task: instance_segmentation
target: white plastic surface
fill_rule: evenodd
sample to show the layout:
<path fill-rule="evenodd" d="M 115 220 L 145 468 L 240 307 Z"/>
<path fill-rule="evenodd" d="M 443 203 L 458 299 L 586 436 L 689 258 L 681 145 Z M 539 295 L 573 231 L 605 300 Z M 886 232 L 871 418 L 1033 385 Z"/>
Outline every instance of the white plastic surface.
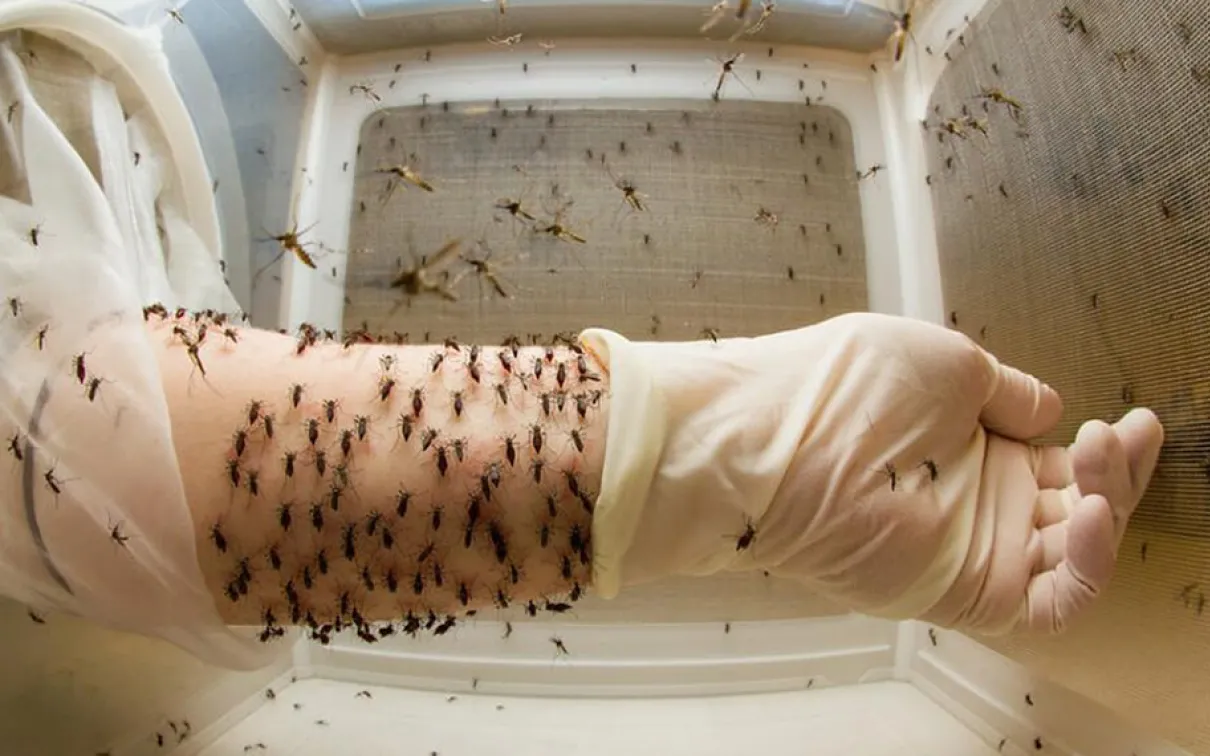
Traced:
<path fill-rule="evenodd" d="M 896 625 L 892 622 L 854 614 L 822 619 L 724 623 L 600 624 L 581 622 L 515 622 L 510 634 L 502 622 L 461 623 L 447 637 L 393 638 L 368 647 L 349 636 L 339 636 L 330 647 L 309 645 L 309 660 L 299 671 L 327 678 L 354 680 L 430 690 L 470 691 L 474 679 L 482 690 L 511 695 L 575 697 L 640 697 L 716 695 L 797 690 L 891 679 Z M 550 638 L 561 638 L 568 654 L 558 653 Z"/>
<path fill-rule="evenodd" d="M 426 64 L 421 51 L 395 51 L 388 54 L 329 60 L 314 91 L 318 121 L 310 124 L 305 181 L 299 196 L 297 222 L 301 229 L 314 225 L 307 238 L 331 249 L 348 251 L 349 213 L 321 212 L 322 208 L 352 208 L 354 173 L 340 170 L 343 163 L 354 164 L 360 125 L 378 109 L 438 102 L 548 101 L 596 99 L 633 102 L 648 100 L 658 108 L 662 99 L 709 99 L 716 75 L 714 57 L 724 49 L 698 41 L 672 40 L 631 45 L 615 41 L 563 41 L 546 57 L 537 49 L 504 49 L 486 44 L 439 48 Z M 806 81 L 805 94 L 843 113 L 852 126 L 856 164 L 862 168 L 887 161 L 873 74 L 865 57 L 838 52 L 781 47 L 773 58 L 766 58 L 767 47 L 735 44 L 724 50 L 747 50 L 749 57 L 736 71 L 760 67 L 763 77 L 745 76 L 750 92 L 734 86 L 727 97 L 778 102 L 804 102 L 797 81 Z M 885 220 L 891 213 L 892 194 L 883 173 L 860 184 L 871 311 L 899 314 L 902 306 L 898 268 L 905 242 Z M 341 327 L 346 255 L 332 255 L 315 271 L 293 261 L 285 274 L 281 327 L 292 328 L 305 320 L 321 328 Z M 348 89 L 356 83 L 370 83 L 383 101 L 376 103 Z M 637 63 L 639 74 L 630 74 L 629 63 Z M 404 60 L 399 73 L 393 67 Z"/>
<path fill-rule="evenodd" d="M 1105 707 L 1053 683 L 962 634 L 913 622 L 916 629 L 910 672 L 907 679 L 962 722 L 992 742 L 1006 741 L 1005 754 L 1037 753 L 1035 738 L 1040 740 L 1046 754 L 1131 754 L 1135 756 L 1188 756 L 1188 752 L 1138 728 Z"/>
<path fill-rule="evenodd" d="M 994 750 L 908 684 L 889 682 L 826 690 L 746 696 L 614 700 L 517 698 L 484 693 L 430 693 L 308 679 L 291 686 L 200 753 L 204 756 L 289 753 L 301 756 L 336 754 L 439 754 L 445 756 L 528 754 L 535 756 L 653 754 L 661 756 L 735 754 L 838 756 L 997 756 Z"/>
<path fill-rule="evenodd" d="M 63 2 L 11 2 L 0 6 L 0 31 L 22 28 L 54 38 L 91 62 L 98 73 L 61 73 L 86 69 L 48 48 L 38 58 L 20 57 L 8 42 L 0 44 L 0 98 L 21 103 L 0 130 L 26 180 L 29 202 L 0 196 L 0 274 L 5 300 L 0 326 L 0 349 L 6 362 L 0 373 L 0 423 L 8 443 L 0 499 L 0 591 L 39 610 L 64 610 L 114 627 L 163 637 L 214 663 L 242 668 L 264 664 L 274 653 L 236 635 L 221 622 L 197 565 L 192 523 L 178 469 L 160 376 L 142 325 L 142 305 L 158 301 L 169 307 L 236 309 L 218 266 L 217 230 L 208 180 L 196 140 L 152 31 L 133 31 L 90 8 Z M 60 123 L 50 113 L 67 113 L 83 122 Z M 52 100 L 75 103 L 75 108 L 45 108 Z M 92 171 L 81 149 L 96 161 Z"/>

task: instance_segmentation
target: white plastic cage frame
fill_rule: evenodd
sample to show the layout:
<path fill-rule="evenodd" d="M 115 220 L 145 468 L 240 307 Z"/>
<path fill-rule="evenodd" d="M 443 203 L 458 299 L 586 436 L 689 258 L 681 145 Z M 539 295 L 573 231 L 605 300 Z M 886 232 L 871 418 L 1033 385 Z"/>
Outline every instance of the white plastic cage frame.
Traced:
<path fill-rule="evenodd" d="M 290 685 L 315 679 L 427 692 L 443 698 L 477 695 L 505 702 L 511 697 L 563 700 L 677 699 L 774 693 L 793 694 L 804 718 L 812 716 L 811 694 L 837 687 L 899 682 L 912 686 L 982 741 L 987 754 L 1189 756 L 1186 752 L 1136 728 L 1098 704 L 1026 672 L 1023 667 L 959 633 L 929 627 L 919 622 L 893 622 L 853 614 L 814 619 L 730 623 L 677 623 L 629 625 L 558 622 L 518 623 L 506 640 L 504 623 L 487 620 L 460 625 L 451 635 L 369 647 L 340 636 L 329 647 L 297 642 L 289 666 L 279 664 L 199 694 L 176 711 L 175 718 L 193 723 L 191 735 L 170 752 L 175 756 L 235 752 L 240 748 L 225 735 L 240 723 L 289 693 Z M 110 756 L 138 756 L 165 752 L 154 747 L 148 733 L 166 730 L 165 719 L 156 719 L 111 746 Z M 556 656 L 548 639 L 556 635 L 573 651 L 570 657 Z M 703 740 L 700 752 L 716 752 Z M 473 726 L 473 720 L 460 719 L 460 727 Z"/>

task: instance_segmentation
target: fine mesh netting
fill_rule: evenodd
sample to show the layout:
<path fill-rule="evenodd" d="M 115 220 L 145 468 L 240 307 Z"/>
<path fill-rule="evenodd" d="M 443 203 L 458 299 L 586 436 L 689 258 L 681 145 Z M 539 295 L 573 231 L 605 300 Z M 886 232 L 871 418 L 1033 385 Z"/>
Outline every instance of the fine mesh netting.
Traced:
<path fill-rule="evenodd" d="M 794 328 L 867 307 L 866 268 L 852 135 L 845 119 L 833 108 L 769 103 L 568 103 L 500 101 L 389 109 L 371 116 L 362 126 L 353 200 L 344 319 L 345 331 L 399 332 L 418 342 L 457 336 L 460 340 L 493 343 L 512 333 L 524 340 L 599 325 L 639 340 L 699 340 L 707 329 L 721 336 L 753 335 Z M 613 602 L 588 602 L 576 608 L 581 619 L 639 621 L 751 619 L 836 613 L 842 610 L 792 584 L 756 574 L 678 580 L 629 590 Z M 461 259 L 441 269 L 457 302 L 432 294 L 410 298 L 389 285 L 399 270 L 432 255 L 452 240 L 460 240 L 463 257 L 486 262 L 499 286 Z M 404 163 L 433 187 L 432 193 L 382 171 Z M 533 231 L 550 224 L 562 208 L 561 222 L 584 244 Z M 618 182 L 635 187 L 642 211 L 627 202 Z M 515 199 L 533 222 L 496 206 Z"/>
<path fill-rule="evenodd" d="M 374 330 L 483 340 L 602 326 L 639 338 L 696 339 L 708 327 L 724 336 L 749 335 L 797 327 L 866 306 L 865 261 L 850 128 L 832 108 L 791 105 L 722 103 L 648 110 L 504 102 L 395 109 L 368 119 L 363 126 L 349 247 L 346 331 L 367 323 Z M 464 257 L 487 260 L 500 273 L 502 293 L 462 262 L 449 265 L 458 302 L 427 295 L 401 305 L 401 291 L 388 287 L 402 260 L 404 267 L 460 238 Z M 376 170 L 408 164 L 436 189 L 430 193 Z M 531 230 L 551 222 L 562 208 L 561 223 L 585 242 L 562 240 Z M 504 197 L 517 200 L 534 223 L 496 207 Z M 629 182 L 637 192 L 642 211 L 628 203 L 617 183 Z"/>
<path fill-rule="evenodd" d="M 1066 635 L 1058 638 L 1009 638 L 990 644 L 999 651 L 1198 752 L 1210 751 L 1210 680 L 1210 614 L 1205 605 L 1210 589 L 1210 308 L 1210 217 L 1206 213 L 1210 189 L 1210 7 L 1187 0 L 1138 4 L 1068 3 L 1067 10 L 1048 0 L 1003 0 L 990 6 L 950 51 L 953 58 L 930 101 L 927 142 L 947 319 L 1006 361 L 1054 385 L 1067 401 L 1064 421 L 1048 441 L 1067 443 L 1086 418 L 1116 419 L 1131 406 L 1152 407 L 1165 424 L 1167 440 L 1154 478 L 1125 538 L 1111 590 Z M 940 132 L 965 116 L 987 120 L 988 136 L 969 126 L 962 137 Z M 996 87 L 1018 105 L 978 96 Z"/>

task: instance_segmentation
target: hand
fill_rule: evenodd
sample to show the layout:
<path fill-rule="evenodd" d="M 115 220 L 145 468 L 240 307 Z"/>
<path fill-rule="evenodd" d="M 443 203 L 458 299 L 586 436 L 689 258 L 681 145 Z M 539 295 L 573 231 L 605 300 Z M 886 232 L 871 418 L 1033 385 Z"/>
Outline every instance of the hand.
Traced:
<path fill-rule="evenodd" d="M 609 595 L 609 556 L 615 556 L 623 582 L 638 581 L 668 573 L 704 574 L 721 569 L 761 568 L 802 582 L 856 609 L 891 618 L 922 617 L 941 624 L 992 633 L 1027 627 L 1057 632 L 1105 586 L 1126 524 L 1150 477 L 1163 434 L 1152 413 L 1137 409 L 1113 427 L 1095 421 L 1085 425 L 1071 449 L 1031 447 L 1024 441 L 1049 431 L 1062 413 L 1058 395 L 1039 381 L 1005 366 L 960 333 L 916 320 L 870 314 L 853 314 L 795 331 L 710 344 L 632 344 L 589 331 L 585 340 L 619 369 L 612 372 L 615 400 L 603 488 L 596 542 L 603 551 L 605 593 Z M 644 411 L 646 437 L 662 437 L 658 458 L 638 497 L 633 483 L 624 492 L 640 503 L 631 536 L 611 543 L 611 526 L 627 508 L 611 500 L 613 438 L 626 436 L 628 399 L 624 392 L 645 382 L 653 388 Z M 640 382 L 618 373 L 644 374 Z"/>

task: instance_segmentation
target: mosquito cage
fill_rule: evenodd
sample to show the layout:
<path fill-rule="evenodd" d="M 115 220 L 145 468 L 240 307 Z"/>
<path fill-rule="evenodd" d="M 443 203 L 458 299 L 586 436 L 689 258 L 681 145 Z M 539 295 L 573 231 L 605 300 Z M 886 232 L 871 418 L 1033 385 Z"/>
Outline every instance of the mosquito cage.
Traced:
<path fill-rule="evenodd" d="M 302 639 L 238 672 L 210 665 L 170 644 L 6 600 L 0 751 L 13 754 L 536 753 L 1090 754 L 1099 756 L 1210 753 L 1208 498 L 1210 494 L 1210 215 L 1210 8 L 1187 0 L 1130 3 L 1101 0 L 786 0 L 293 0 L 10 0 L 0 7 L 0 186 L 4 223 L 26 235 L 37 223 L 24 213 L 39 175 L 66 175 L 50 155 L 70 147 L 103 191 L 126 186 L 135 278 L 140 255 L 165 255 L 167 278 L 139 280 L 140 290 L 188 306 L 219 301 L 267 329 L 373 330 L 424 343 L 450 334 L 485 343 L 604 326 L 635 339 L 672 341 L 769 333 L 860 310 L 903 314 L 955 328 L 1063 394 L 1066 420 L 1047 441 L 1068 444 L 1084 419 L 1114 420 L 1135 404 L 1156 410 L 1167 430 L 1158 470 L 1122 544 L 1113 585 L 1082 621 L 1060 637 L 977 638 L 919 623 L 867 618 L 760 572 L 658 582 L 607 601 L 587 597 L 569 614 L 534 619 L 518 608 L 488 611 L 442 638 L 393 637 L 368 647 L 349 632 L 322 646 Z M 400 266 L 430 260 L 456 238 L 477 264 L 445 279 L 458 296 L 401 299 L 390 283 Z M 47 159 L 19 158 L 24 110 L 37 103 Z M 525 215 L 553 218 L 562 240 L 525 233 Z M 103 137 L 123 122 L 121 148 L 138 156 L 116 164 Z M 552 659 L 548 638 L 557 633 L 575 653 Z M 307 242 L 305 260 L 281 240 L 291 234 Z"/>

